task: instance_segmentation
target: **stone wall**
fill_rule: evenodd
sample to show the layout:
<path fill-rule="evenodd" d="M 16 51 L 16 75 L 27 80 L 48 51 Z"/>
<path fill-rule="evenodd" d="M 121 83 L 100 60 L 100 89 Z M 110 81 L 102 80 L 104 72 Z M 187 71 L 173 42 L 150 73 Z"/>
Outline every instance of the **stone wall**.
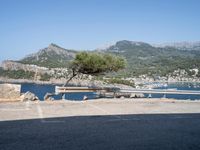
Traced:
<path fill-rule="evenodd" d="M 21 87 L 21 85 L 19 84 L 0 84 L 0 99 L 15 99 L 20 97 Z"/>

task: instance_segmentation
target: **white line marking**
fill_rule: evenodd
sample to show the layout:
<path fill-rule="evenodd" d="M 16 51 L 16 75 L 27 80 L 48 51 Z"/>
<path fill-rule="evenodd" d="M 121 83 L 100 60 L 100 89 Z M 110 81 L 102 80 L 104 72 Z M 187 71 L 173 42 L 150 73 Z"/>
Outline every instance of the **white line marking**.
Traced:
<path fill-rule="evenodd" d="M 44 120 L 43 112 L 38 102 L 37 104 L 37 108 L 39 117 L 41 120 L 42 123 Z"/>
<path fill-rule="evenodd" d="M 25 103 L 26 108 L 24 109 L 29 110 L 30 108 L 30 103 L 31 102 L 27 101 Z"/>
<path fill-rule="evenodd" d="M 38 114 L 41 121 L 41 123 L 63 123 L 66 121 L 61 120 L 63 121 L 59 120 L 45 120 L 42 109 L 39 103 L 37 105 Z M 49 117 L 49 119 L 50 119 L 50 118 Z"/>

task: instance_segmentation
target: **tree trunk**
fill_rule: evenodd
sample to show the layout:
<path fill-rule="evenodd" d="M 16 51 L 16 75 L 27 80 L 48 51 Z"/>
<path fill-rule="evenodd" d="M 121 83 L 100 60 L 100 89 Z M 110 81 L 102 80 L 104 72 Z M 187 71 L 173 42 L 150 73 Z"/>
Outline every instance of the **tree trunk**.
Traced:
<path fill-rule="evenodd" d="M 73 70 L 73 74 L 72 75 L 66 82 L 63 86 L 64 87 L 66 87 L 71 80 L 78 74 L 74 72 L 76 71 Z"/>

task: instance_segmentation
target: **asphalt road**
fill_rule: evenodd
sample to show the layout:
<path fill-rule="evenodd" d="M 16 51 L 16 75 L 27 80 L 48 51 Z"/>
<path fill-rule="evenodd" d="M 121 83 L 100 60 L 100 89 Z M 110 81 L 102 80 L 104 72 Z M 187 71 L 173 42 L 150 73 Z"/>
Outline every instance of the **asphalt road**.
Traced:
<path fill-rule="evenodd" d="M 73 150 L 71 149 L 79 150 L 109 150 L 113 149 L 118 150 L 167 150 L 165 149 L 174 150 L 200 150 L 200 114 L 185 114 L 163 115 L 156 114 L 158 115 L 145 115 L 101 116 L 70 117 L 46 119 L 21 120 L 19 121 L 0 121 L 0 150 Z"/>

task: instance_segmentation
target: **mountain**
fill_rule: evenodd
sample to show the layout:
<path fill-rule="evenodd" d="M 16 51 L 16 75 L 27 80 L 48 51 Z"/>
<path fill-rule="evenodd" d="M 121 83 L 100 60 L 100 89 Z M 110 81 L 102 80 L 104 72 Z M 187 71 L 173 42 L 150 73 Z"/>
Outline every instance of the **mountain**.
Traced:
<path fill-rule="evenodd" d="M 184 41 L 186 42 L 180 42 L 168 43 L 153 45 L 156 47 L 172 47 L 176 48 L 180 50 L 200 50 L 200 41 L 196 42 L 190 42 Z"/>
<path fill-rule="evenodd" d="M 148 43 L 132 41 L 122 40 L 124 41 L 119 41 L 109 47 L 105 49 L 105 51 L 114 53 L 118 54 L 117 53 L 124 55 L 126 57 L 133 57 L 131 56 L 144 57 L 153 56 L 157 53 L 157 49 L 149 44 Z"/>
<path fill-rule="evenodd" d="M 175 47 L 156 47 L 149 44 L 147 43 L 123 40 L 117 42 L 109 47 L 103 50 L 105 52 L 111 53 L 122 56 L 126 58 L 128 63 L 128 70 L 126 73 L 133 75 L 149 74 L 164 75 L 165 75 L 177 69 L 183 68 L 188 70 L 194 68 L 200 68 L 200 51 L 192 50 L 181 50 Z"/>
<path fill-rule="evenodd" d="M 74 58 L 77 52 L 77 51 L 65 49 L 55 44 L 50 44 L 48 47 L 40 50 L 36 53 L 29 55 L 22 59 L 18 61 L 19 63 L 28 64 L 32 64 L 45 67 L 52 68 L 56 68 L 65 67 L 69 64 L 67 63 Z"/>
<path fill-rule="evenodd" d="M 165 76 L 179 69 L 183 69 L 190 74 L 191 74 L 190 70 L 195 69 L 200 70 L 200 50 L 198 50 L 198 43 L 193 44 L 190 46 L 187 44 L 177 44 L 173 46 L 168 45 L 156 46 L 144 42 L 130 41 L 126 40 L 122 40 L 115 43 L 105 48 L 101 49 L 93 50 L 97 52 L 107 53 L 111 53 L 115 55 L 123 56 L 127 61 L 128 66 L 126 70 L 119 73 L 120 75 L 127 76 L 137 76 L 147 74 L 151 76 L 157 75 L 161 76 Z M 40 50 L 36 53 L 29 55 L 22 59 L 16 62 L 18 63 L 27 64 L 33 64 L 41 67 L 54 68 L 66 68 L 71 60 L 73 59 L 78 51 L 66 49 L 59 46 L 55 44 L 50 44 L 48 47 Z M 10 61 L 7 66 L 16 66 L 16 64 L 10 65 Z M 19 65 L 21 64 L 17 64 L 17 67 L 20 68 Z"/>

